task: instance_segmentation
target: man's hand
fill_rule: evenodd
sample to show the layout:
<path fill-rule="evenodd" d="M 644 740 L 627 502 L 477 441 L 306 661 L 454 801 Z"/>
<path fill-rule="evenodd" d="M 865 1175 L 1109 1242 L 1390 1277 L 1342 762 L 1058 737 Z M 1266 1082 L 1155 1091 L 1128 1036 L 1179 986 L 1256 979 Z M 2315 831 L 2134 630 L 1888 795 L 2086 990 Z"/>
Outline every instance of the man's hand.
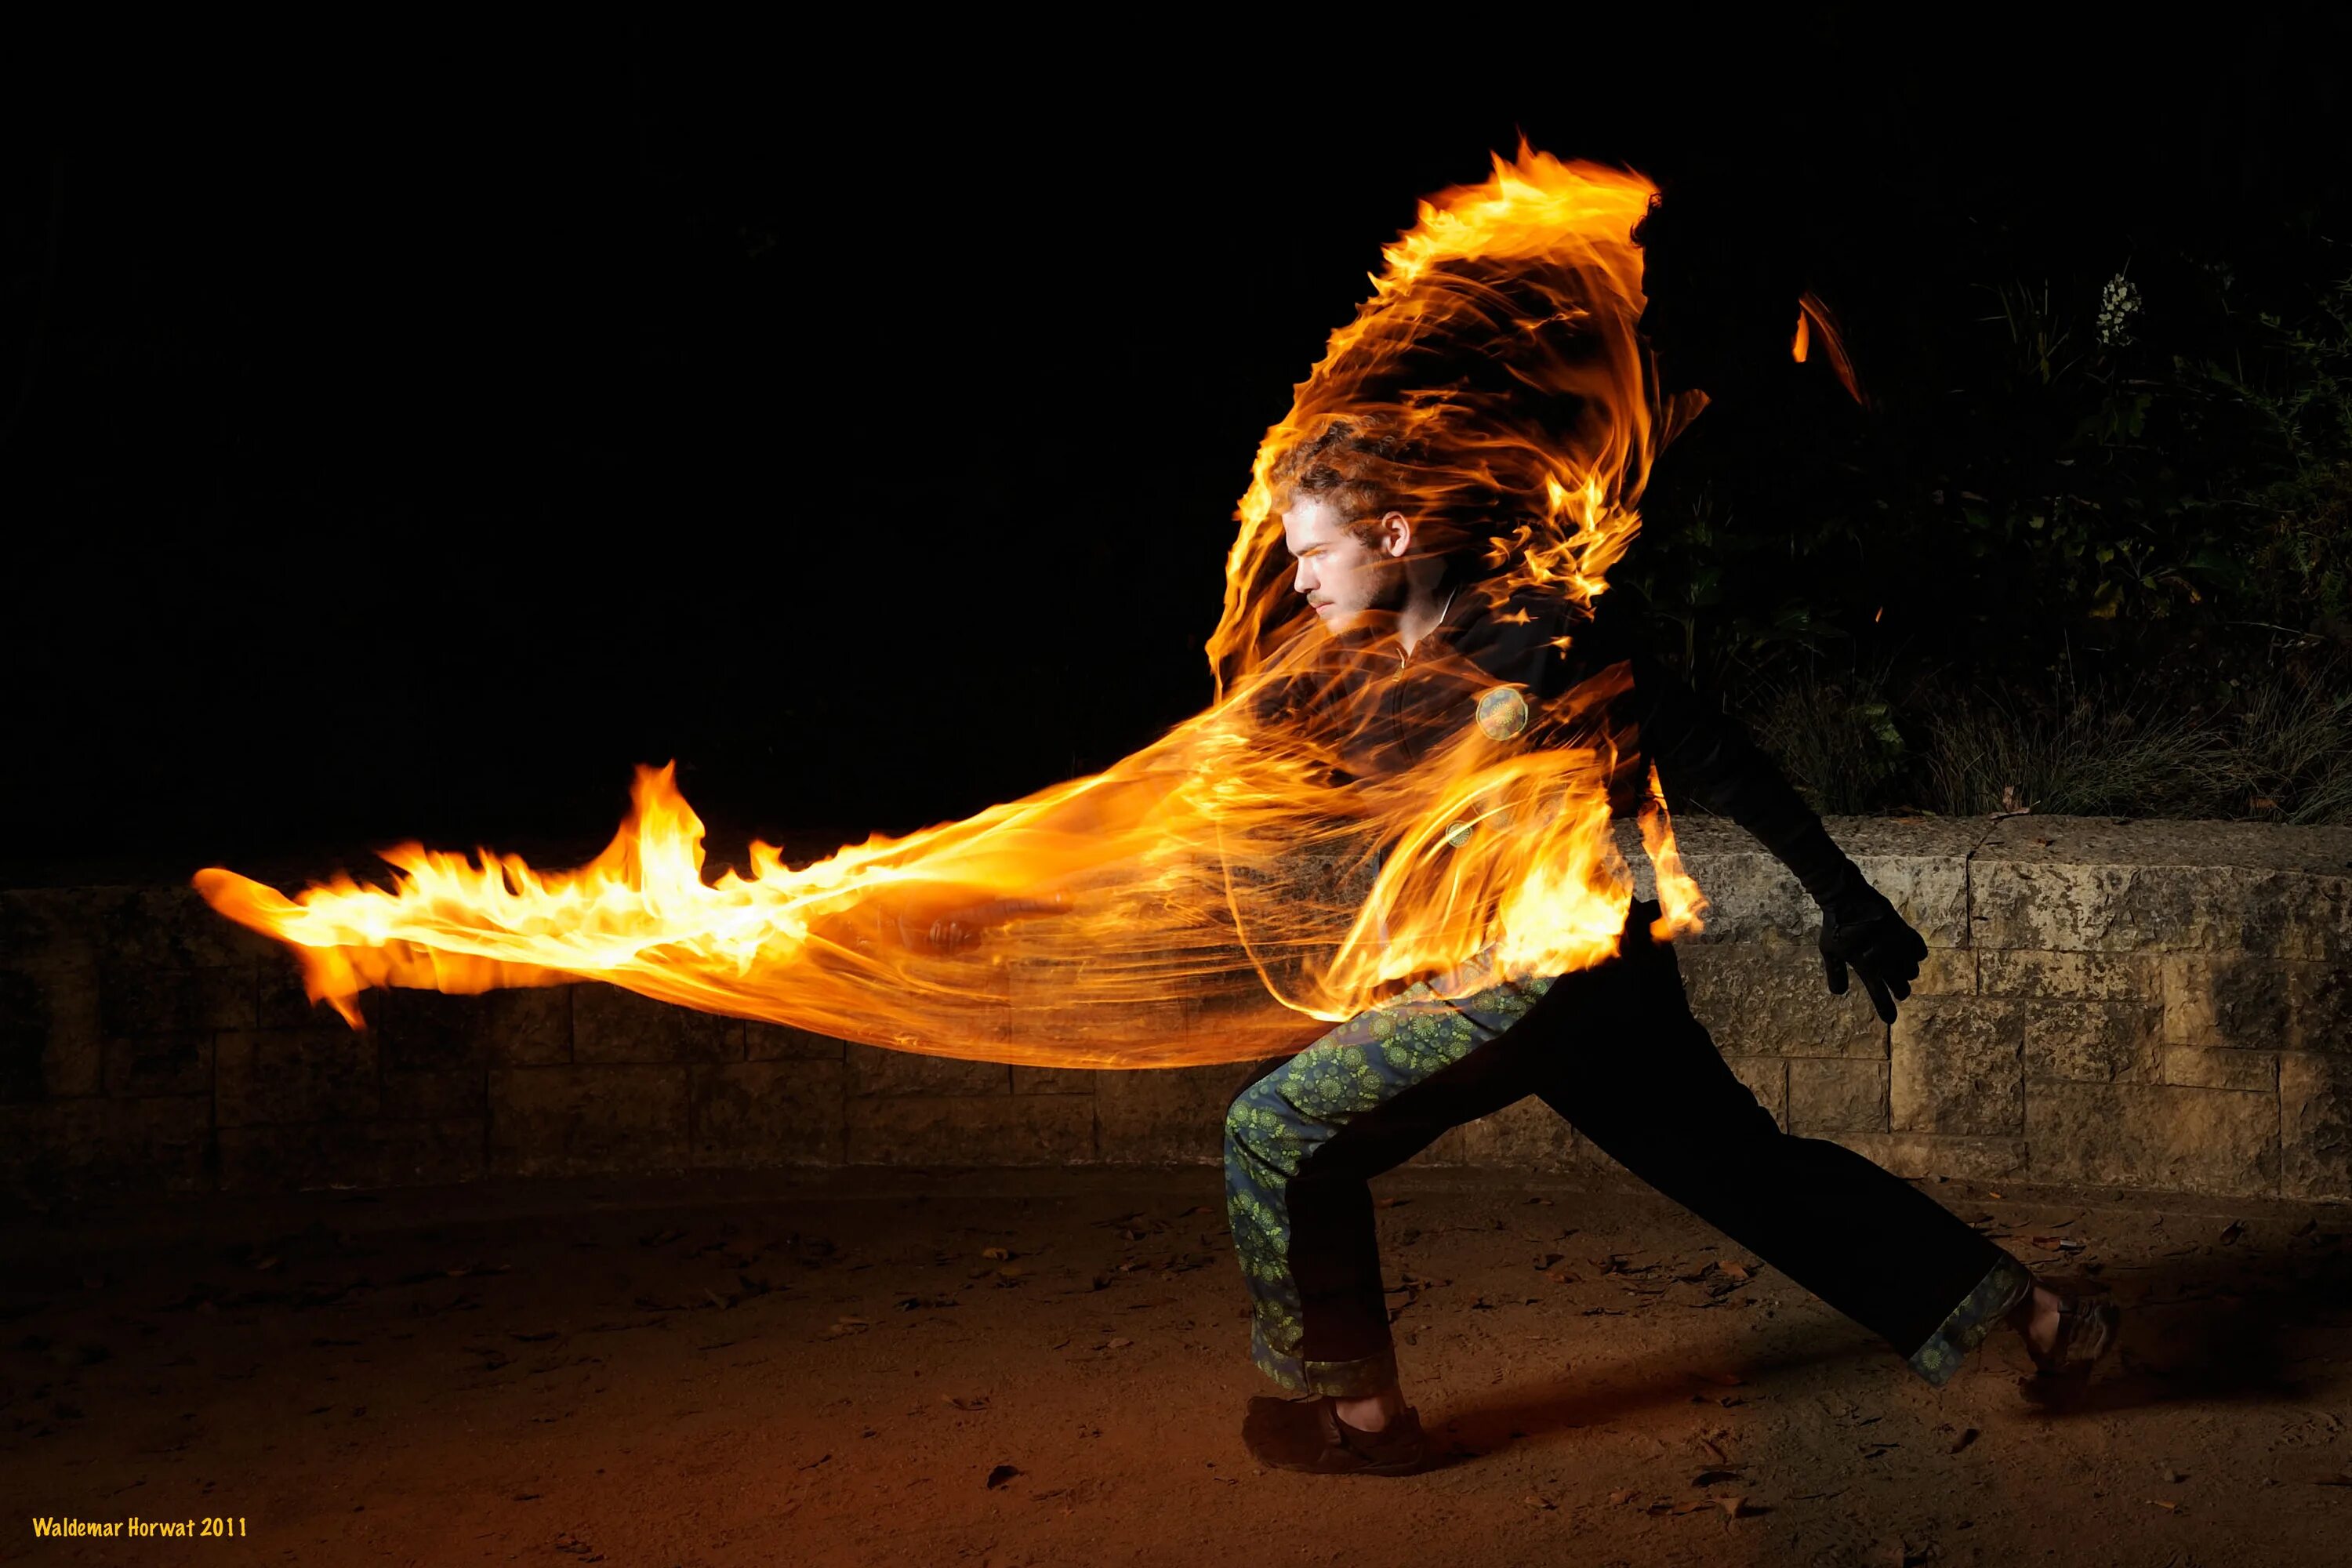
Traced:
<path fill-rule="evenodd" d="M 1067 912 L 1065 894 L 1057 893 L 1043 898 L 1003 898 L 932 913 L 927 921 L 923 915 L 898 911 L 892 915 L 901 943 L 908 948 L 950 953 L 978 943 L 985 929 L 1019 918 Z"/>
<path fill-rule="evenodd" d="M 1923 939 L 1902 918 L 1888 900 L 1864 883 L 1839 894 L 1823 904 L 1823 921 L 1819 941 L 1830 992 L 1843 996 L 1848 989 L 1847 969 L 1859 975 L 1879 1017 L 1890 1026 L 1896 1019 L 1896 1001 L 1907 999 L 1927 950 Z"/>

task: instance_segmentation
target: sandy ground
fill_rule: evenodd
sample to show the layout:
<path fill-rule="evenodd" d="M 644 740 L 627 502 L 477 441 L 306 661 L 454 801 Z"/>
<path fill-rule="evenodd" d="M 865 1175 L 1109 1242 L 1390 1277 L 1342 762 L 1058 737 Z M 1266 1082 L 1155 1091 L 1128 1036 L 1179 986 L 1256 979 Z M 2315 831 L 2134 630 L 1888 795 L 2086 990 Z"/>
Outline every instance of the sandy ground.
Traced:
<path fill-rule="evenodd" d="M 1906 1565 L 2053 1561 L 2147 1565 L 2342 1563 L 2351 1550 L 2352 1211 L 1935 1184 L 1936 1194 L 2032 1261 L 2101 1272 L 2130 1307 L 2120 1358 L 2069 1408 L 2030 1398 L 2021 1348 L 2004 1335 L 1942 1392 L 1919 1384 L 1882 1345 L 1660 1198 L 1617 1185 L 1505 1186 L 1433 1173 L 1391 1178 L 1381 1218 L 1409 1394 L 1450 1448 L 1444 1467 L 1414 1479 L 1310 1478 L 1259 1469 L 1237 1439 L 1243 1402 L 1263 1386 L 1246 1362 L 1244 1301 L 1212 1173 L 836 1175 L 819 1181 L 564 1184 L 50 1216 L 0 1237 L 0 1561 L 48 1563 L 1766 1563 Z M 37 1541 L 32 1516 L 236 1521 L 232 1540 Z"/>

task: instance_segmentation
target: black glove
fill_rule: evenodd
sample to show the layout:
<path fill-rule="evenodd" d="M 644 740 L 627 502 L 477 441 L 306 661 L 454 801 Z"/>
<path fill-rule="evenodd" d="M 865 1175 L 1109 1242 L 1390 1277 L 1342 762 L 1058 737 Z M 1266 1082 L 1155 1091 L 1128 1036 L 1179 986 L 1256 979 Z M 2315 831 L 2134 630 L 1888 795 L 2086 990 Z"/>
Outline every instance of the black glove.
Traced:
<path fill-rule="evenodd" d="M 1824 901 L 1819 944 L 1824 962 L 1827 984 L 1832 994 L 1843 995 L 1848 989 L 1848 966 L 1859 975 L 1879 1017 L 1890 1026 L 1896 1018 L 1896 1001 L 1907 999 L 1927 950 L 1923 938 L 1905 921 L 1889 900 L 1865 883 L 1856 882 Z"/>

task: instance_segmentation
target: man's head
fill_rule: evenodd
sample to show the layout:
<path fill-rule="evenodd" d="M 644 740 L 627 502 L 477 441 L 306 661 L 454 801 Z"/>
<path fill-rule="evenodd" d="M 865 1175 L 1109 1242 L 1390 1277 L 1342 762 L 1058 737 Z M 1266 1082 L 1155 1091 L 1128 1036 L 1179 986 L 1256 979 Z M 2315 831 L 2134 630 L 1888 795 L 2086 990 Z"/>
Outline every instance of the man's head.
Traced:
<path fill-rule="evenodd" d="M 1373 516 L 1350 518 L 1347 509 L 1328 496 L 1294 491 L 1282 515 L 1286 543 L 1295 563 L 1292 587 L 1307 599 L 1327 629 L 1339 633 L 1361 625 L 1368 614 L 1394 615 L 1405 605 L 1410 584 L 1404 563 L 1414 539 L 1411 520 L 1394 509 Z"/>
<path fill-rule="evenodd" d="M 1269 474 L 1280 509 L 1286 546 L 1296 563 L 1292 587 L 1313 605 L 1326 628 L 1337 633 L 1360 624 L 1368 613 L 1392 615 L 1403 607 L 1411 586 L 1407 563 L 1426 541 L 1411 481 L 1416 455 L 1400 431 L 1384 420 L 1363 416 L 1330 418 L 1313 437 L 1282 455 Z"/>

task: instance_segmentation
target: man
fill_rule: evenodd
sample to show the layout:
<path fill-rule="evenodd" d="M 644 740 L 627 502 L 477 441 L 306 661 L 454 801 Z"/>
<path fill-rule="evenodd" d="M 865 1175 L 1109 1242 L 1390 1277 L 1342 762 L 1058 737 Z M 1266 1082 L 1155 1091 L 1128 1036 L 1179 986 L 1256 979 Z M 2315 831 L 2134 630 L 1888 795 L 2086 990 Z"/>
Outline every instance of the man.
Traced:
<path fill-rule="evenodd" d="M 1610 960 L 1561 976 L 1506 980 L 1478 968 L 1414 985 L 1272 1066 L 1233 1100 L 1224 1153 L 1233 1237 L 1253 1301 L 1252 1358 L 1272 1379 L 1305 1399 L 1253 1399 L 1243 1433 L 1252 1455 L 1272 1467 L 1332 1473 L 1405 1474 L 1426 1462 L 1427 1441 L 1400 1384 L 1384 1310 L 1368 1182 L 1457 1126 L 1535 1093 L 1635 1173 L 1889 1342 L 1920 1376 L 1939 1386 L 1995 1325 L 2015 1325 L 2043 1372 L 2082 1373 L 2112 1343 L 2116 1313 L 2102 1296 L 2038 1282 L 2020 1262 L 1902 1180 L 1836 1143 L 1785 1135 L 1727 1067 L 1686 1004 L 1671 946 L 1648 934 L 1656 905 L 1636 903 Z M 1503 686 L 1547 700 L 1615 668 L 1632 678 L 1617 717 L 1634 741 L 1612 787 L 1612 802 L 1632 805 L 1654 764 L 1668 792 L 1738 822 L 1791 869 L 1824 911 L 1819 944 L 1833 994 L 1857 973 L 1880 1016 L 1891 1025 L 1926 952 L 1925 943 L 1829 838 L 1817 817 L 1746 737 L 1649 659 L 1608 597 L 1592 615 L 1527 588 L 1496 604 L 1473 590 L 1486 541 L 1453 533 L 1444 519 L 1415 514 L 1414 439 L 1376 420 L 1337 418 L 1286 455 L 1273 473 L 1297 591 L 1319 617 L 1340 668 L 1290 717 L 1322 732 L 1354 777 L 1408 766 L 1448 724 L 1510 722 L 1476 698 Z M 1668 226 L 1652 221 L 1645 232 L 1645 331 L 1664 376 L 1723 397 L 1770 384 L 1756 356 L 1790 357 L 1797 289 L 1709 287 L 1687 244 L 1659 262 Z"/>
<path fill-rule="evenodd" d="M 1782 1134 L 1689 1012 L 1671 946 L 1652 934 L 1657 904 L 1635 902 L 1605 961 L 1559 975 L 1506 976 L 1484 950 L 1456 973 L 1417 982 L 1265 1068 L 1230 1104 L 1223 1149 L 1232 1235 L 1252 1300 L 1252 1358 L 1298 1399 L 1253 1399 L 1243 1430 L 1248 1449 L 1268 1466 L 1323 1472 L 1407 1473 L 1427 1459 L 1424 1435 L 1401 1388 L 1384 1310 L 1368 1182 L 1458 1125 L 1537 1094 L 1621 1163 L 1889 1342 L 1920 1375 L 1939 1385 L 1995 1325 L 2012 1323 L 2044 1372 L 2083 1373 L 2112 1342 L 2116 1314 L 2102 1298 L 2039 1283 L 2022 1265 L 1908 1184 L 1838 1144 Z M 1818 818 L 1746 737 L 1644 656 L 1618 595 L 1570 598 L 1517 560 L 1531 474 L 1496 460 L 1502 441 L 1540 442 L 1538 424 L 1578 419 L 1576 312 L 1514 297 L 1510 258 L 1423 284 L 1472 305 L 1452 319 L 1537 340 L 1536 361 L 1573 374 L 1529 377 L 1485 337 L 1426 333 L 1425 298 L 1350 338 L 1337 404 L 1306 419 L 1264 476 L 1291 563 L 1289 585 L 1320 622 L 1250 697 L 1257 739 L 1373 797 L 1390 779 L 1465 752 L 1465 724 L 1496 745 L 1563 747 L 1575 769 L 1601 766 L 1612 811 L 1638 807 L 1654 768 L 1669 793 L 1740 824 L 1788 866 L 1824 911 L 1819 943 L 1832 993 L 1858 973 L 1878 1016 L 1892 1024 L 1926 945 L 1830 839 Z M 1734 242 L 1707 254 L 1705 226 L 1671 203 L 1643 224 L 1644 331 L 1664 383 L 1759 404 L 1782 396 L 1802 286 L 1792 275 L 1722 264 L 1756 249 L 1744 222 L 1717 227 Z M 906 940 L 950 950 L 1050 900 L 1019 900 L 900 920 Z M 1548 363 L 1542 340 L 1558 321 L 1569 339 Z M 1464 833 L 1512 831 L 1493 811 Z M 1845 368 L 1828 341 L 1813 363 Z"/>

